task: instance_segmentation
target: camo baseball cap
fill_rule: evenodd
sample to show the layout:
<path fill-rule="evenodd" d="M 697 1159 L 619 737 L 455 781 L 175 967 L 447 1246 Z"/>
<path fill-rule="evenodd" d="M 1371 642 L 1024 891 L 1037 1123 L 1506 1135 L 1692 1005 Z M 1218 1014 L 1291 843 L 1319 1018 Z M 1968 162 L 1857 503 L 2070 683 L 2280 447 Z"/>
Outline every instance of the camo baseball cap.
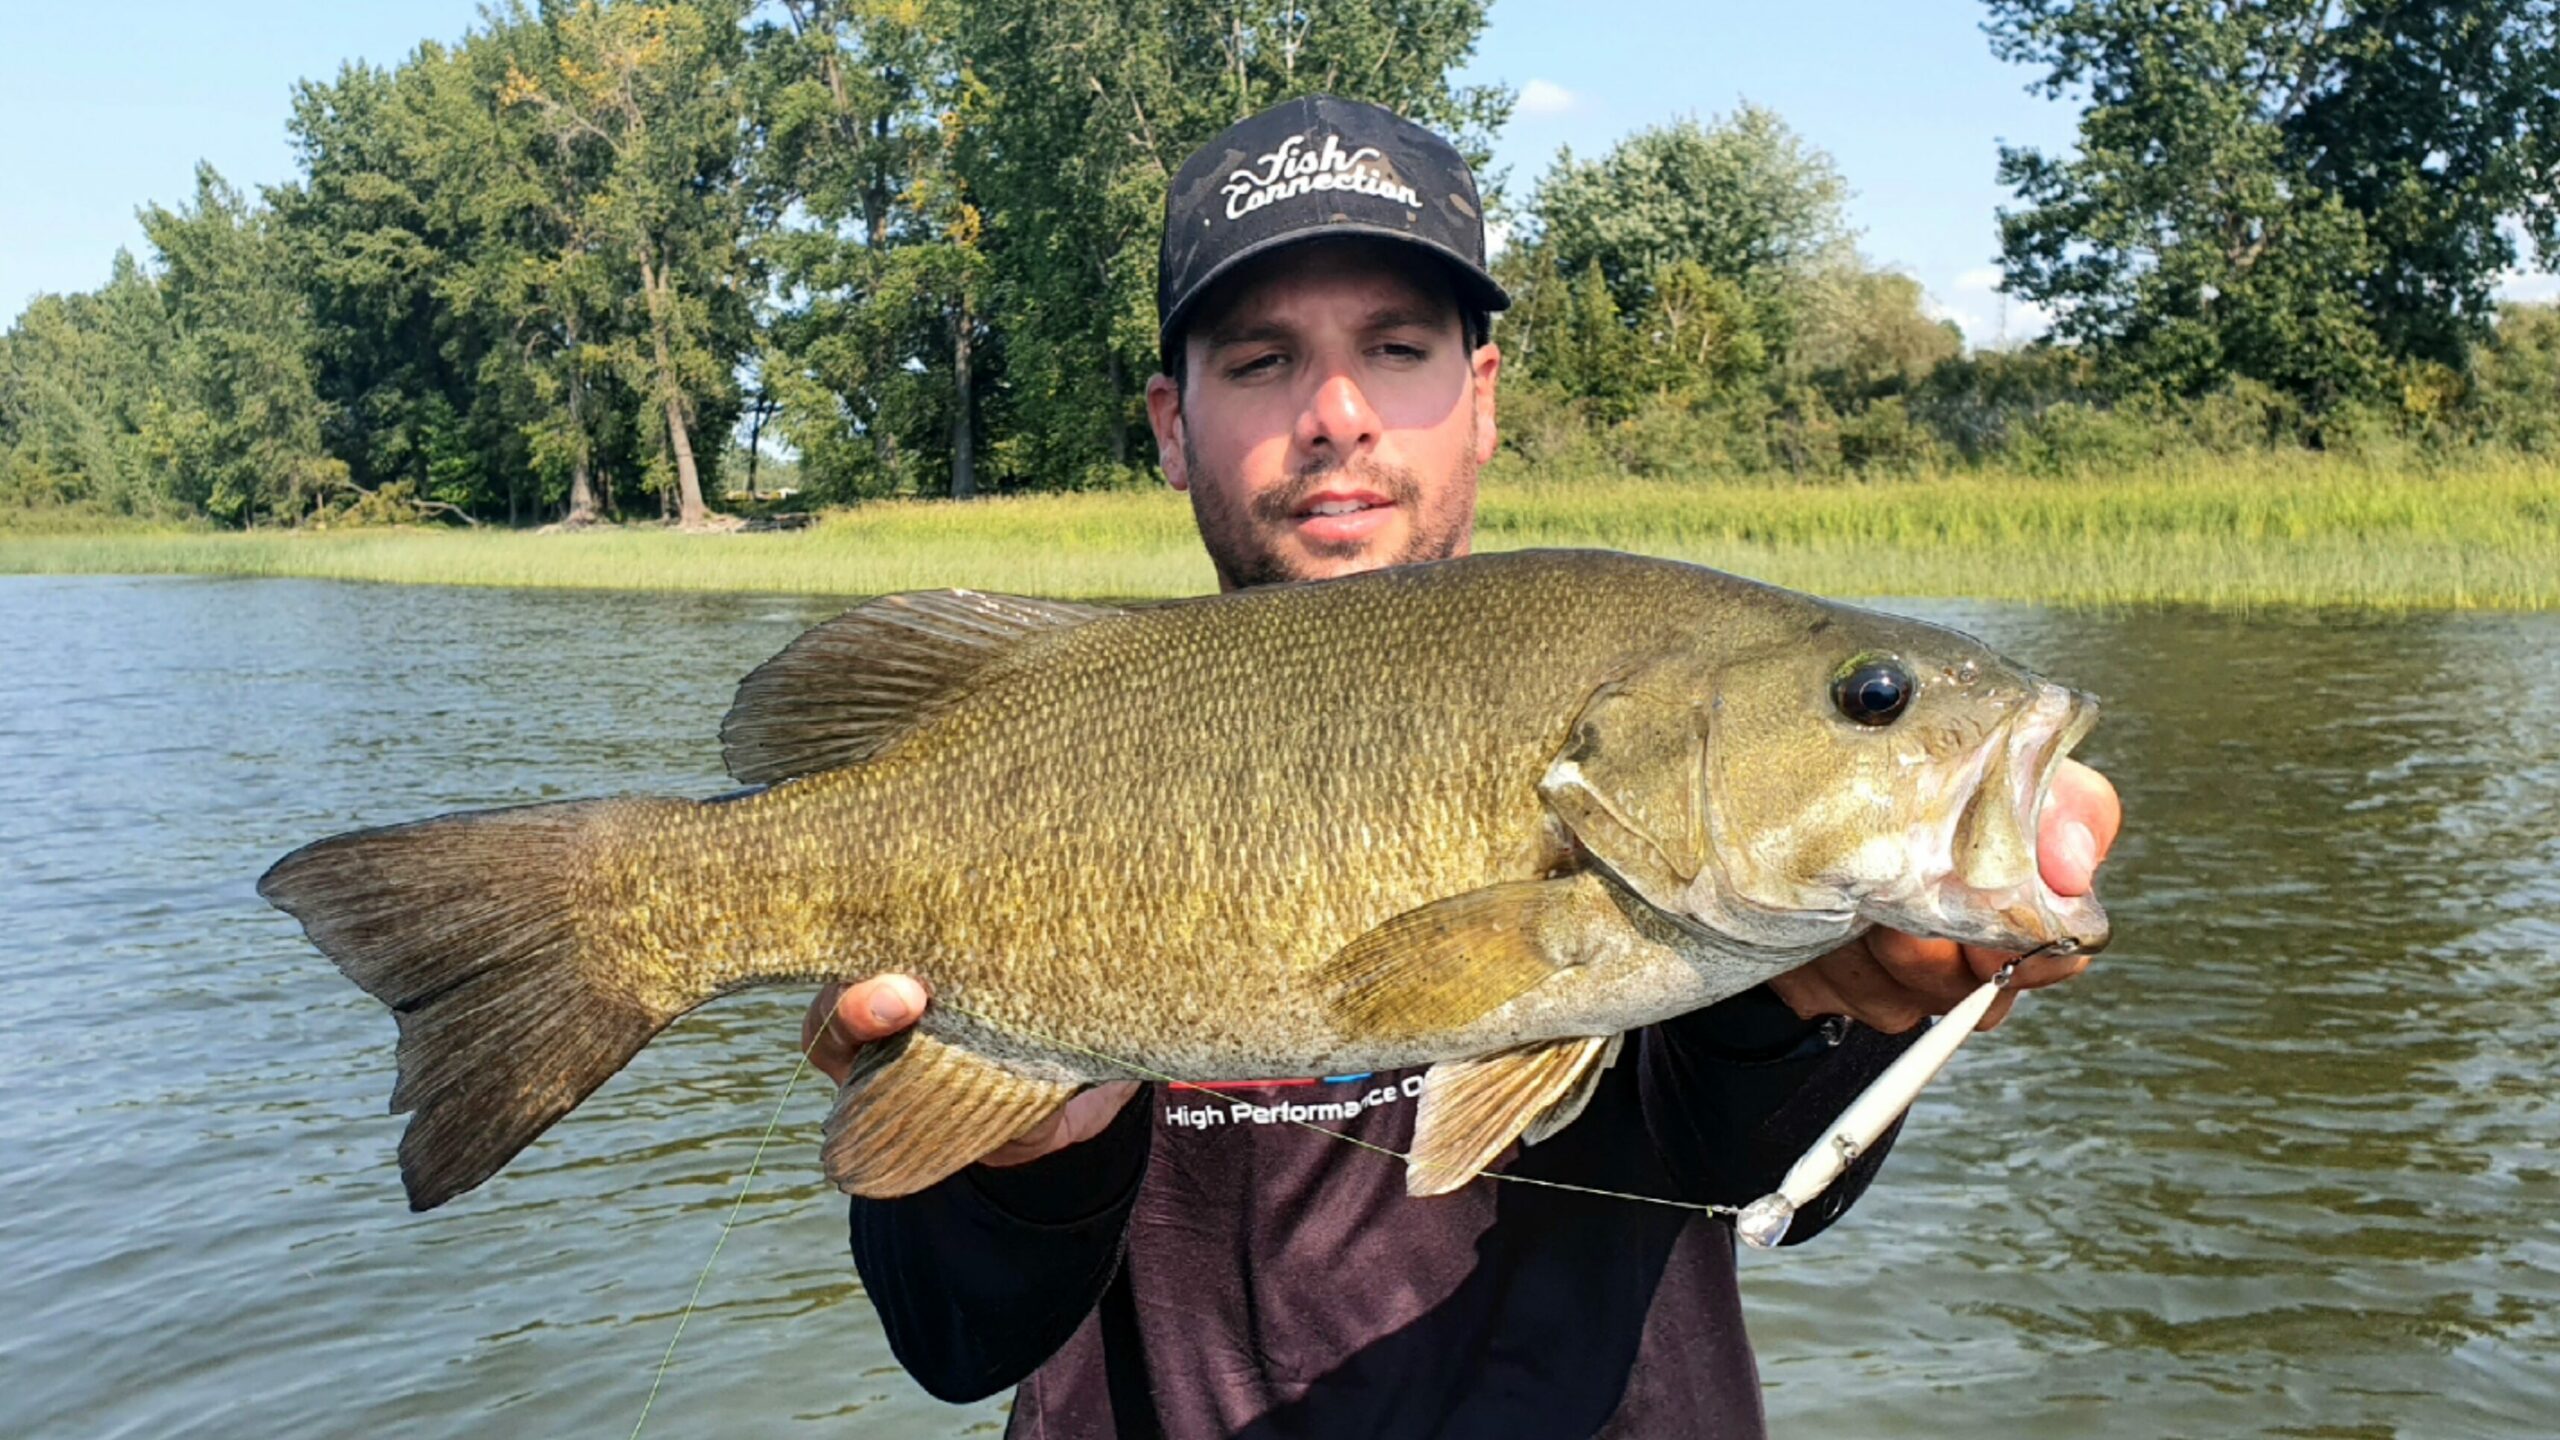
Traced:
<path fill-rule="evenodd" d="M 1159 348 L 1169 363 L 1189 312 L 1219 280 L 1253 258 L 1288 245 L 1327 237 L 1370 236 L 1413 244 L 1446 264 L 1465 309 L 1491 311 L 1508 308 L 1509 297 L 1487 272 L 1482 206 L 1471 171 L 1454 147 L 1433 132 L 1375 105 L 1320 95 L 1285 101 L 1236 124 L 1190 155 L 1168 189 L 1158 286 Z"/>

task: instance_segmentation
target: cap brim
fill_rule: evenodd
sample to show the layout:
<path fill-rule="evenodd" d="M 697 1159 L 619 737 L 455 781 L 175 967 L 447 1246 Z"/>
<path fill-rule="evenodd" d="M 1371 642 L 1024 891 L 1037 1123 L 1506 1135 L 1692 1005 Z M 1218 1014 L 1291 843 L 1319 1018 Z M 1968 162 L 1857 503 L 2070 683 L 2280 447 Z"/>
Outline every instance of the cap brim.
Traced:
<path fill-rule="evenodd" d="M 1445 246 L 1402 229 L 1372 223 L 1344 221 L 1270 237 L 1244 247 L 1226 257 L 1204 274 L 1176 304 L 1160 323 L 1158 341 L 1160 355 L 1169 351 L 1171 343 L 1202 298 L 1240 267 L 1263 256 L 1290 247 L 1339 238 L 1376 238 L 1402 243 L 1440 260 L 1448 267 L 1457 286 L 1462 310 L 1505 311 L 1511 304 L 1509 295 L 1474 261 Z"/>

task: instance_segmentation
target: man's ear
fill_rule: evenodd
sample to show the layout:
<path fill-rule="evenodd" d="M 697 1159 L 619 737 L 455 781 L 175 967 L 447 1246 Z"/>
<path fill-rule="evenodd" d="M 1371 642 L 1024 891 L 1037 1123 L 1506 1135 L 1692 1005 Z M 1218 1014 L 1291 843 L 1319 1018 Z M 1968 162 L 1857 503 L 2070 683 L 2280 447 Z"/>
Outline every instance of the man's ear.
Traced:
<path fill-rule="evenodd" d="M 1497 392 L 1502 356 L 1499 346 L 1489 341 L 1473 352 L 1470 362 L 1475 388 L 1475 428 L 1471 440 L 1475 461 L 1480 466 L 1490 462 L 1498 445 L 1497 412 Z"/>
<path fill-rule="evenodd" d="M 1145 397 L 1149 420 L 1156 442 L 1160 467 L 1170 488 L 1178 492 L 1187 492 L 1189 481 L 1180 389 L 1169 376 L 1159 373 L 1148 379 Z"/>

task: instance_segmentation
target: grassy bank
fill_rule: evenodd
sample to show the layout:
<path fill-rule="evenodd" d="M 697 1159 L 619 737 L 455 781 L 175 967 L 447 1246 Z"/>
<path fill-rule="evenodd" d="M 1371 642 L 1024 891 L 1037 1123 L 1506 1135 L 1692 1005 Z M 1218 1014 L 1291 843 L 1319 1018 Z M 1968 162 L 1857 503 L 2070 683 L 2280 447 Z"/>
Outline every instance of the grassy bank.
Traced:
<path fill-rule="evenodd" d="M 1850 595 L 1971 596 L 2078 604 L 2338 605 L 2560 609 L 2560 466 L 2491 461 L 2441 474 L 2385 473 L 2306 456 L 2063 479 L 1973 474 L 1867 483 L 1804 484 L 1782 479 L 1676 483 L 1605 476 L 1527 479 L 1506 468 L 1488 475 L 1480 518 L 1479 548 L 1588 544 L 1687 558 L 1816 592 Z M 1156 492 L 1002 498 L 969 503 L 887 502 L 834 513 L 802 532 L 689 536 L 642 528 L 550 535 L 413 529 L 253 534 L 116 530 L 64 533 L 0 532 L 0 572 L 285 576 L 471 585 L 862 594 L 946 584 L 1064 595 L 1160 596 L 1196 593 L 1212 585 L 1181 498 Z"/>

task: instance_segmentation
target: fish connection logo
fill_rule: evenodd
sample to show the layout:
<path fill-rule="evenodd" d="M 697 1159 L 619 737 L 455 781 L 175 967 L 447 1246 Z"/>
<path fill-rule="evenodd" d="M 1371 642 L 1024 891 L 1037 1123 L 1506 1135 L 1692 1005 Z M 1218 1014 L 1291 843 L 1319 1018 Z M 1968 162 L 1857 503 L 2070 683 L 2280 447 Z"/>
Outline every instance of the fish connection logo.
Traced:
<path fill-rule="evenodd" d="M 1308 135 L 1291 136 L 1276 149 L 1257 158 L 1249 167 L 1234 170 L 1220 192 L 1227 197 L 1225 216 L 1232 221 L 1282 199 L 1315 192 L 1342 191 L 1386 197 L 1418 210 L 1422 203 L 1417 193 L 1378 163 L 1384 157 L 1376 147 L 1364 146 L 1345 151 L 1338 136 L 1327 134 L 1320 149 L 1311 149 Z"/>
<path fill-rule="evenodd" d="M 1365 1074 L 1278 1081 L 1189 1083 L 1168 1089 L 1178 1099 L 1164 1107 L 1163 1122 L 1170 1127 L 1203 1130 L 1230 1125 L 1302 1124 L 1351 1119 L 1365 1112 L 1416 1098 L 1421 1093 L 1423 1077 L 1419 1072 L 1396 1079 Z M 1308 1093 L 1266 1103 L 1205 1093 L 1271 1089 L 1314 1090 Z"/>

